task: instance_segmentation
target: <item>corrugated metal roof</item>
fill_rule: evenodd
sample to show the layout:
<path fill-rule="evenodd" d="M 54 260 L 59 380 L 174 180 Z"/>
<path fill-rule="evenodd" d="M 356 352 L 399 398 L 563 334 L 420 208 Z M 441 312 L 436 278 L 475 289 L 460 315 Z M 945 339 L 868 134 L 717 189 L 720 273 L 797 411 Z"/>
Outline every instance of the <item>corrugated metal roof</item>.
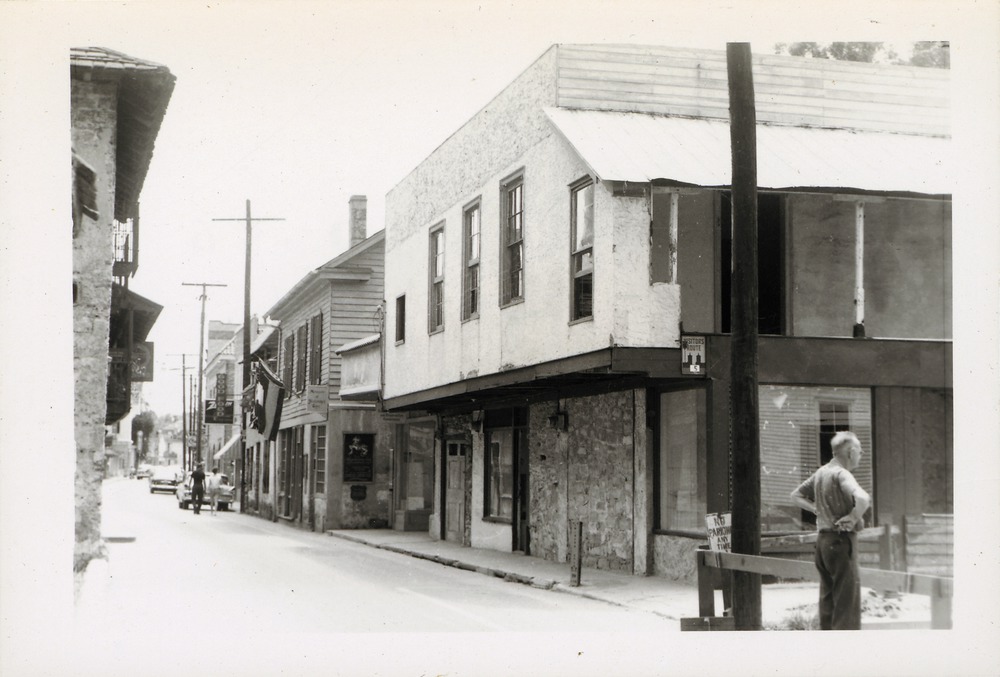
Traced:
<path fill-rule="evenodd" d="M 342 354 L 367 346 L 377 343 L 381 337 L 381 333 L 376 333 L 348 343 L 343 345 L 335 351 L 338 354 Z"/>
<path fill-rule="evenodd" d="M 758 187 L 771 189 L 794 188 L 849 189 L 880 192 L 903 192 L 936 195 L 952 194 L 950 138 L 757 124 L 757 165 Z M 646 183 L 659 179 L 699 186 L 731 186 L 730 128 L 728 122 L 645 114 L 548 108 L 544 111 L 553 124 L 602 180 Z"/>

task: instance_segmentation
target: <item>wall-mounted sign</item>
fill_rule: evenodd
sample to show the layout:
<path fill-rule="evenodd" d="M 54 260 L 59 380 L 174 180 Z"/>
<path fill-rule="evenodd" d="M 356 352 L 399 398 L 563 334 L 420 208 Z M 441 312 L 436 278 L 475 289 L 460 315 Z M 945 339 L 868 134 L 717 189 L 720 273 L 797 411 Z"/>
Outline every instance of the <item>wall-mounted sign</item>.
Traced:
<path fill-rule="evenodd" d="M 319 413 L 326 415 L 328 411 L 329 401 L 329 391 L 327 385 L 306 385 L 306 396 L 307 410 L 312 413 Z"/>
<path fill-rule="evenodd" d="M 220 402 L 215 399 L 205 401 L 205 424 L 233 424 L 234 420 L 234 405 L 232 401 Z"/>
<path fill-rule="evenodd" d="M 374 434 L 348 433 L 344 435 L 343 472 L 343 482 L 374 482 Z"/>
<path fill-rule="evenodd" d="M 681 345 L 681 373 L 685 375 L 705 376 L 707 374 L 706 369 L 706 338 L 703 336 L 682 336 L 680 341 Z"/>
<path fill-rule="evenodd" d="M 710 549 L 714 551 L 731 552 L 731 512 L 707 514 L 705 519 Z"/>

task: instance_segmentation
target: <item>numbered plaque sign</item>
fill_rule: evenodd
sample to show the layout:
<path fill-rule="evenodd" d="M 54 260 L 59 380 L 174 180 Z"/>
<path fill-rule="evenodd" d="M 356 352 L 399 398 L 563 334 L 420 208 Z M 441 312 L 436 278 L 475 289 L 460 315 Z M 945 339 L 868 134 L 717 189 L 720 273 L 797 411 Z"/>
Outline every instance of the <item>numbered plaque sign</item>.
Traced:
<path fill-rule="evenodd" d="M 685 375 L 700 376 L 706 376 L 706 340 L 704 336 L 681 336 L 681 373 Z"/>
<path fill-rule="evenodd" d="M 348 433 L 344 435 L 343 476 L 343 482 L 374 482 L 374 434 Z"/>

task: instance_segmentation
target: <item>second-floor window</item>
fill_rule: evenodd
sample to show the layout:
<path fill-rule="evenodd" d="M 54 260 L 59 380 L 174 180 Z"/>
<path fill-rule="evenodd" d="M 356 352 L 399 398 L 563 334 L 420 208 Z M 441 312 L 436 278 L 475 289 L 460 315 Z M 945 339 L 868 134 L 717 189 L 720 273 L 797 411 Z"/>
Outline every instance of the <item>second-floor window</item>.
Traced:
<path fill-rule="evenodd" d="M 589 178 L 574 185 L 571 189 L 571 262 L 572 280 L 571 321 L 593 317 L 593 250 L 594 228 L 594 184 Z"/>
<path fill-rule="evenodd" d="M 310 341 L 311 351 L 309 365 L 309 384 L 313 384 L 317 385 L 322 383 L 322 345 L 323 315 L 320 313 L 310 319 L 310 332 L 311 336 Z"/>
<path fill-rule="evenodd" d="M 480 272 L 479 268 L 480 256 L 480 204 L 477 202 L 465 210 L 463 220 L 463 264 L 464 268 L 463 285 L 462 320 L 470 319 L 478 316 L 480 297 Z"/>
<path fill-rule="evenodd" d="M 429 275 L 428 332 L 435 332 L 444 328 L 444 229 L 441 224 L 430 231 L 429 254 Z"/>
<path fill-rule="evenodd" d="M 406 298 L 404 294 L 396 298 L 395 311 L 395 341 L 397 344 L 405 341 L 406 327 Z"/>
<path fill-rule="evenodd" d="M 523 175 L 518 175 L 502 184 L 501 237 L 502 250 L 501 271 L 501 306 L 524 299 L 524 252 Z"/>

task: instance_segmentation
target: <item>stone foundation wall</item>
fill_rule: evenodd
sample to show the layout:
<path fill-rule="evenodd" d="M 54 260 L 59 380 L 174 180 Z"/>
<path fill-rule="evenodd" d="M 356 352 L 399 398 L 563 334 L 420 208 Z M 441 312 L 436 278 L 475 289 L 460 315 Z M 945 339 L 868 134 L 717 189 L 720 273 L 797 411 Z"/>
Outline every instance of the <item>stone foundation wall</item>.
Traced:
<path fill-rule="evenodd" d="M 653 545 L 653 575 L 659 576 L 695 585 L 697 584 L 697 577 L 696 552 L 699 546 L 707 544 L 707 540 L 665 535 L 654 535 L 652 539 Z"/>

